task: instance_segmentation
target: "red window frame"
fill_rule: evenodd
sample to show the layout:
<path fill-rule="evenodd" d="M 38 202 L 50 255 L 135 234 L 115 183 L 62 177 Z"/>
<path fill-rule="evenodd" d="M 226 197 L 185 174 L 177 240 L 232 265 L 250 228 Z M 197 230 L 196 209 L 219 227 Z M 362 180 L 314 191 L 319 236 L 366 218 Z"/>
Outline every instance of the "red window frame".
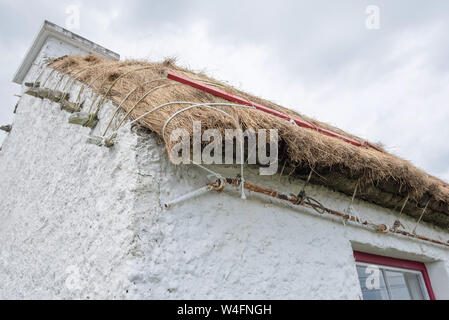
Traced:
<path fill-rule="evenodd" d="M 383 256 L 361 252 L 359 251 L 354 251 L 354 257 L 356 262 L 361 262 L 393 267 L 398 268 L 408 269 L 422 272 L 423 279 L 430 299 L 431 300 L 436 300 L 428 273 L 424 263 L 420 262 L 413 261 Z"/>

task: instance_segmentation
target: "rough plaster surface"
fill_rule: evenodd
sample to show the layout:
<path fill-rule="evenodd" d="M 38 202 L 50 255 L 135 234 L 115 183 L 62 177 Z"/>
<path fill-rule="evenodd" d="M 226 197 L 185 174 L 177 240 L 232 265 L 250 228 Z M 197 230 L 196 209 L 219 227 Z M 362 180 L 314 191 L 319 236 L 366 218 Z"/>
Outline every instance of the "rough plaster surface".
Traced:
<path fill-rule="evenodd" d="M 65 55 L 85 55 L 88 53 L 68 43 L 64 43 L 60 40 L 53 37 L 49 37 L 45 42 L 30 69 L 25 77 L 24 82 L 32 81 L 36 80 L 37 77 L 40 72 L 42 65 L 47 59 L 59 57 Z M 1 145 L 6 136 L 1 130 L 0 133 L 0 145 Z M 41 76 L 40 81 L 45 81 Z M 7 124 L 5 123 L 0 123 L 0 125 Z"/>
<path fill-rule="evenodd" d="M 152 134 L 128 128 L 120 131 L 115 146 L 111 148 L 99 147 L 86 143 L 87 135 L 101 133 L 115 108 L 108 102 L 99 114 L 100 122 L 94 131 L 67 122 L 69 114 L 60 110 L 58 104 L 25 95 L 20 100 L 12 131 L 5 140 L 0 155 L 0 298 L 101 299 L 232 299 L 361 299 L 361 293 L 352 252 L 353 248 L 426 262 L 430 265 L 437 261 L 445 273 L 449 268 L 448 249 L 399 237 L 383 235 L 317 216 L 305 209 L 293 208 L 250 194 L 246 201 L 240 199 L 238 192 L 228 190 L 221 193 L 213 192 L 177 205 L 168 210 L 163 209 L 163 203 L 204 185 L 207 181 L 205 171 L 190 166 L 176 167 L 168 162 L 163 146 Z M 304 183 L 279 176 L 259 177 L 256 171 L 246 170 L 247 180 L 288 193 L 297 193 Z M 359 215 L 372 221 L 392 225 L 397 216 L 391 211 L 356 200 L 353 207 Z M 308 186 L 307 192 L 332 209 L 343 210 L 349 206 L 350 198 L 321 187 Z M 448 241 L 448 233 L 423 224 L 417 228 L 421 234 Z M 240 168 L 214 166 L 224 175 L 235 177 Z M 61 76 L 55 73 L 49 78 L 48 87 L 55 86 Z M 95 94 L 85 91 L 85 109 L 89 106 Z M 404 217 L 403 222 L 408 229 L 414 227 L 414 221 Z M 78 84 L 71 89 L 72 96 L 77 96 Z"/>

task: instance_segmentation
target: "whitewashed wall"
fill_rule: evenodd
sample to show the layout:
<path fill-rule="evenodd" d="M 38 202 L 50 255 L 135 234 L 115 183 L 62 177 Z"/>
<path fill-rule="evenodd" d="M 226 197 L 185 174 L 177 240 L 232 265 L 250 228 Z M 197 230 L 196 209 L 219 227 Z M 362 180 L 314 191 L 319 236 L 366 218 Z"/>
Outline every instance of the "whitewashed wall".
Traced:
<path fill-rule="evenodd" d="M 237 192 L 210 193 L 175 206 L 168 210 L 163 209 L 163 203 L 204 185 L 207 181 L 205 171 L 190 166 L 176 167 L 168 162 L 163 145 L 151 134 L 128 129 L 121 130 L 115 146 L 110 149 L 87 144 L 85 137 L 91 133 L 89 129 L 67 123 L 69 114 L 60 110 L 58 104 L 25 95 L 20 100 L 12 131 L 4 141 L 0 155 L 0 298 L 59 298 L 232 299 L 361 299 L 361 293 L 352 252 L 354 248 L 377 253 L 426 262 L 431 270 L 432 281 L 438 284 L 437 297 L 447 298 L 449 259 L 448 249 L 394 236 L 379 234 L 315 216 L 305 209 L 286 207 L 249 193 L 247 201 L 241 200 Z M 276 176 L 263 178 L 247 170 L 248 181 L 289 193 L 297 193 L 304 183 Z M 396 218 L 395 213 L 373 205 L 356 201 L 355 209 L 361 217 L 390 226 Z M 349 205 L 350 198 L 321 187 L 307 187 L 308 193 L 333 209 L 344 210 Z M 449 240 L 449 234 L 422 223 L 418 228 L 419 233 L 444 240 Z M 100 113 L 100 123 L 93 133 L 101 133 L 115 108 L 108 102 Z M 235 177 L 240 168 L 214 168 L 225 175 Z M 52 88 L 61 77 L 55 72 L 47 84 Z M 410 229 L 414 226 L 414 221 L 404 218 L 403 224 Z M 84 106 L 88 109 L 93 94 L 88 92 Z M 70 93 L 75 97 L 79 89 L 78 84 Z"/>
<path fill-rule="evenodd" d="M 53 37 L 49 37 L 45 42 L 39 52 L 39 53 L 29 71 L 28 72 L 24 82 L 31 81 L 35 81 L 43 66 L 49 59 L 60 57 L 66 55 L 80 55 L 84 56 L 88 53 L 86 51 L 67 43 Z M 41 76 L 40 81 L 45 81 Z"/>

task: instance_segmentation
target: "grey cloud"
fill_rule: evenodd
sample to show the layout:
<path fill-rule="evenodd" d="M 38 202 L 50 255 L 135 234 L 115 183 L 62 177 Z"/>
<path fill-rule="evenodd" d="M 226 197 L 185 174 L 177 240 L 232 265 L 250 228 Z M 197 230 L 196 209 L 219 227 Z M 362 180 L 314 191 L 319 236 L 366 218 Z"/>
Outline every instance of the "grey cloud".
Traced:
<path fill-rule="evenodd" d="M 447 103 L 449 96 L 449 46 L 446 33 L 449 26 L 449 2 L 444 0 L 428 2 L 417 0 L 400 1 L 358 0 L 334 1 L 225 1 L 48 1 L 1 1 L 0 6 L 1 50 L 11 52 L 0 60 L 0 94 L 7 98 L 0 110 L 0 123 L 11 121 L 15 87 L 10 81 L 15 70 L 43 20 L 47 19 L 64 26 L 66 5 L 79 3 L 81 7 L 81 30 L 75 32 L 121 53 L 127 49 L 116 45 L 127 41 L 135 43 L 150 39 L 156 39 L 155 35 L 188 30 L 192 23 L 200 21 L 207 23 L 208 40 L 217 43 L 228 43 L 238 48 L 248 44 L 270 48 L 279 63 L 279 75 L 285 83 L 289 82 L 318 97 L 307 101 L 296 101 L 294 95 L 270 97 L 302 107 L 297 111 L 311 112 L 348 130 L 374 140 L 382 140 L 387 146 L 391 145 L 397 153 L 436 175 L 449 174 L 449 156 L 446 145 L 448 129 L 440 129 L 449 118 Z M 381 30 L 369 31 L 365 28 L 365 7 L 372 4 L 380 6 Z M 98 20 L 100 14 L 108 15 L 113 10 L 119 10 L 119 15 L 104 31 Z M 416 118 L 419 111 L 426 112 L 425 122 L 417 126 Z M 422 39 L 424 43 L 407 49 L 408 43 Z M 431 104 L 433 109 L 423 109 L 423 105 Z M 400 51 L 396 56 L 391 56 L 395 49 Z M 411 112 L 415 118 L 407 117 Z"/>

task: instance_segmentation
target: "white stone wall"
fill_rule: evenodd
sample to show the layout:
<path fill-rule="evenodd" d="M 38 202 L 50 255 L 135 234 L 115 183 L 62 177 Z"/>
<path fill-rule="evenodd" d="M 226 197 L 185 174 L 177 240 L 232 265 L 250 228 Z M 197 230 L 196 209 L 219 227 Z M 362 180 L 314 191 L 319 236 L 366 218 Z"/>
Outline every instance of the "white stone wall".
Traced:
<path fill-rule="evenodd" d="M 26 76 L 24 82 L 30 82 L 35 81 L 43 66 L 49 59 L 56 58 L 66 55 L 80 55 L 84 56 L 88 53 L 86 51 L 67 43 L 50 36 L 47 38 L 33 64 Z M 38 80 L 45 81 L 42 77 Z"/>
<path fill-rule="evenodd" d="M 40 51 L 33 64 L 25 77 L 24 82 L 30 82 L 35 80 L 41 71 L 45 61 L 50 58 L 54 58 L 59 57 L 65 55 L 86 55 L 87 52 L 68 43 L 64 43 L 60 40 L 53 37 L 49 37 L 45 42 Z M 6 136 L 3 131 L 0 131 L 0 145 L 1 145 Z M 0 125 L 4 125 L 8 123 L 0 123 Z M 41 81 L 46 80 L 41 77 Z"/>
<path fill-rule="evenodd" d="M 142 244 L 154 243 L 142 247 L 144 259 L 139 259 L 132 286 L 137 297 L 144 291 L 157 292 L 150 297 L 177 298 L 195 298 L 294 299 L 360 299 L 361 294 L 353 256 L 353 249 L 425 262 L 430 266 L 441 260 L 444 268 L 433 275 L 435 284 L 448 279 L 442 276 L 449 270 L 449 249 L 396 236 L 381 234 L 347 225 L 335 219 L 328 220 L 306 209 L 288 207 L 250 193 L 246 202 L 240 199 L 238 192 L 209 193 L 161 212 L 150 232 L 141 234 Z M 204 173 L 195 169 L 177 170 L 168 164 L 161 185 L 163 202 L 177 197 L 204 184 Z M 255 172 L 248 172 L 247 180 L 286 193 L 296 193 L 304 186 L 302 181 L 289 182 L 287 178 L 257 176 Z M 350 198 L 321 187 L 307 187 L 307 193 L 332 209 L 343 211 L 349 206 Z M 357 200 L 354 207 L 360 217 L 391 226 L 398 214 Z M 416 230 L 422 234 L 442 240 L 448 240 L 448 234 L 421 223 Z M 236 176 L 239 168 L 222 170 L 213 168 L 226 176 Z M 414 220 L 403 217 L 401 220 L 409 231 L 416 225 Z M 447 292 L 435 290 L 438 298 L 448 298 Z M 449 281 L 442 285 L 449 288 Z"/>
<path fill-rule="evenodd" d="M 212 192 L 165 210 L 163 203 L 202 186 L 207 182 L 205 171 L 191 166 L 177 167 L 169 163 L 162 143 L 152 134 L 129 129 L 120 130 L 115 147 L 107 148 L 86 144 L 86 138 L 92 130 L 67 123 L 69 114 L 60 110 L 58 104 L 24 95 L 20 101 L 12 131 L 4 141 L 0 155 L 0 298 L 56 298 L 217 299 L 361 299 L 361 294 L 352 251 L 356 249 L 426 262 L 429 267 L 439 266 L 431 275 L 433 282 L 440 282 L 436 297 L 445 298 L 444 288 L 448 288 L 449 249 L 390 235 L 383 235 L 324 218 L 302 208 L 292 208 L 249 193 L 246 201 L 240 199 L 238 192 L 229 190 L 220 193 Z M 257 171 L 245 170 L 248 181 L 287 193 L 297 193 L 302 187 L 303 181 L 289 181 L 286 177 L 258 177 Z M 361 217 L 391 226 L 398 213 L 356 200 L 353 208 Z M 350 198 L 321 187 L 309 186 L 306 191 L 329 207 L 342 211 L 348 207 Z M 101 133 L 115 108 L 108 102 L 99 114 L 100 122 L 93 134 Z M 421 223 L 417 232 L 439 239 L 449 240 L 449 234 Z M 235 177 L 240 168 L 214 166 L 225 176 Z M 90 106 L 94 94 L 85 90 L 85 109 Z M 53 88 L 61 76 L 55 72 L 47 85 Z M 413 229 L 414 221 L 404 217 L 403 222 L 408 229 Z M 79 87 L 78 83 L 71 91 L 72 97 L 76 97 Z"/>
<path fill-rule="evenodd" d="M 134 212 L 133 202 L 137 180 L 136 160 L 137 156 L 136 148 L 138 137 L 128 132 L 121 135 L 120 143 L 113 149 L 99 148 L 85 142 L 90 129 L 67 123 L 69 114 L 61 110 L 58 104 L 25 95 L 20 100 L 12 131 L 4 141 L 0 155 L 0 239 L 1 246 L 0 285 L 0 298 L 59 298 L 120 297 L 123 264 L 132 247 L 134 234 L 133 221 Z M 57 74 L 48 82 L 51 88 L 59 78 Z M 79 272 L 81 280 L 76 281 Z M 112 109 L 110 105 L 104 111 Z M 84 290 L 75 290 L 81 286 Z M 71 93 L 77 92 L 77 87 Z"/>

